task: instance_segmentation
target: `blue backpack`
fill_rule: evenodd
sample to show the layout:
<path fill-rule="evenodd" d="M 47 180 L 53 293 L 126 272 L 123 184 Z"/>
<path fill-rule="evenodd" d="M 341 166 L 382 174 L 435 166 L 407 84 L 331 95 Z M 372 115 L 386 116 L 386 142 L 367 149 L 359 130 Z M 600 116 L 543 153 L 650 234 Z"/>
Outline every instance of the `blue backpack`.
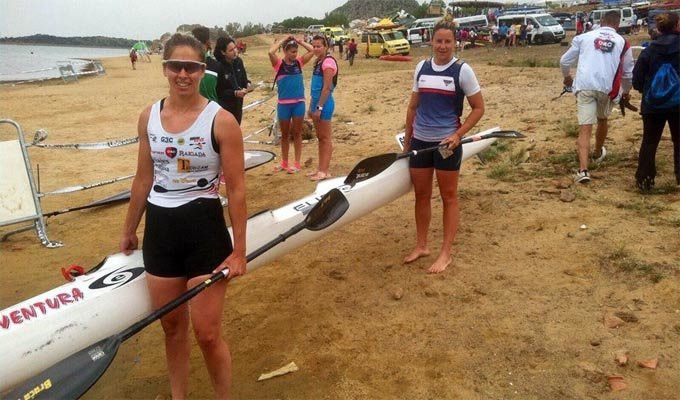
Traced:
<path fill-rule="evenodd" d="M 648 90 L 645 96 L 645 101 L 654 108 L 664 108 L 676 107 L 680 105 L 680 78 L 678 74 L 670 63 L 664 63 L 657 71 L 652 79 Z"/>

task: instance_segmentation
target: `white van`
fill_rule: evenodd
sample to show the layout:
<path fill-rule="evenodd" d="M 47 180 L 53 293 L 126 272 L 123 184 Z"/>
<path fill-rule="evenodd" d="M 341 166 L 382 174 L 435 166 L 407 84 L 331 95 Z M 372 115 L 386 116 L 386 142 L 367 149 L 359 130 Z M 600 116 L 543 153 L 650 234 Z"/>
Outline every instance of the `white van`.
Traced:
<path fill-rule="evenodd" d="M 554 17 L 546 13 L 541 14 L 525 14 L 505 15 L 498 18 L 498 24 L 504 23 L 507 27 L 513 24 L 532 24 L 533 28 L 531 36 L 527 38 L 529 42 L 534 44 L 549 43 L 558 43 L 562 41 L 566 35 L 563 28 Z"/>
<path fill-rule="evenodd" d="M 422 33 L 426 29 L 431 32 L 432 28 L 443 18 L 439 17 L 437 18 L 428 18 L 418 19 L 413 22 L 407 31 L 407 35 L 406 39 L 411 43 L 419 43 L 423 41 Z"/>
<path fill-rule="evenodd" d="M 601 19 L 604 14 L 609 11 L 616 11 L 620 12 L 620 22 L 618 31 L 623 33 L 630 34 L 632 27 L 632 23 L 633 9 L 630 7 L 622 7 L 624 8 L 604 9 L 596 9 L 591 12 L 590 16 L 593 20 L 593 25 L 600 25 Z"/>
<path fill-rule="evenodd" d="M 488 24 L 488 19 L 486 15 L 478 15 L 474 16 L 456 18 L 454 21 L 459 29 L 466 28 L 471 28 L 473 27 L 478 28 L 487 27 L 489 23 Z"/>

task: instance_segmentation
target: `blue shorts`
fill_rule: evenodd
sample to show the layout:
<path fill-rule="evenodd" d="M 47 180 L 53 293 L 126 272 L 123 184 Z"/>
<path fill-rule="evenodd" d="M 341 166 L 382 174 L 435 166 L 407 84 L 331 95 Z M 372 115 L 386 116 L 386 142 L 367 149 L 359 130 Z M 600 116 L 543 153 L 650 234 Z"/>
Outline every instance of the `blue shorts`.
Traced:
<path fill-rule="evenodd" d="M 409 158 L 409 168 L 434 168 L 439 170 L 454 171 L 459 171 L 461 165 L 463 152 L 461 144 L 453 150 L 453 154 L 444 159 L 438 150 L 420 153 Z M 420 150 L 437 146 L 440 142 L 430 142 L 417 139 L 413 137 L 411 140 L 411 145 L 410 150 Z"/>
<path fill-rule="evenodd" d="M 328 98 L 323 106 L 321 113 L 320 119 L 326 121 L 331 120 L 334 110 L 334 100 L 331 94 Z M 312 97 L 310 103 L 310 114 L 317 110 L 316 109 L 319 99 Z"/>
<path fill-rule="evenodd" d="M 284 121 L 289 120 L 293 118 L 300 117 L 304 117 L 305 109 L 305 103 L 301 101 L 300 102 L 288 104 L 277 104 L 277 115 L 278 119 Z"/>

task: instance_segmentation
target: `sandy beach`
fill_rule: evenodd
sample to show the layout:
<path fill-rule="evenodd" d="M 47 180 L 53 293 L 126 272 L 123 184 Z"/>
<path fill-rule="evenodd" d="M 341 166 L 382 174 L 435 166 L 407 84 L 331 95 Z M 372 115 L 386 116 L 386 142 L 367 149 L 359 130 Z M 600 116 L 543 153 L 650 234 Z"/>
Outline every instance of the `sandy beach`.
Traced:
<path fill-rule="evenodd" d="M 432 255 L 405 267 L 400 261 L 416 242 L 412 193 L 229 284 L 222 323 L 234 360 L 234 397 L 240 399 L 508 399 L 581 399 L 586 398 L 673 399 L 680 391 L 680 189 L 674 184 L 672 146 L 667 130 L 659 146 L 657 191 L 643 196 L 633 186 L 643 122 L 637 113 L 613 111 L 607 143 L 609 157 L 592 173 L 593 181 L 587 186 L 573 186 L 570 175 L 576 167 L 575 139 L 576 105 L 571 94 L 552 101 L 563 86 L 557 64 L 566 47 L 547 45 L 522 49 L 478 48 L 458 54 L 474 68 L 482 88 L 487 110 L 476 130 L 497 126 L 525 133 L 527 140 L 498 143 L 481 161 L 473 158 L 464 164 L 460 184 L 461 223 L 454 247 L 454 262 L 443 275 L 426 275 Z M 139 62 L 133 71 L 127 58 L 103 59 L 107 74 L 70 84 L 54 83 L 0 87 L 0 116 L 20 123 L 29 142 L 37 129 L 47 129 L 50 143 L 94 142 L 135 136 L 138 115 L 144 107 L 167 95 L 167 82 L 162 74 L 159 55 L 149 63 Z M 430 54 L 428 48 L 413 48 L 414 62 L 391 63 L 358 56 L 353 67 L 341 61 L 333 130 L 335 150 L 330 172 L 342 177 L 362 158 L 398 150 L 393 135 L 402 130 L 416 62 Z M 64 214 L 48 219 L 49 237 L 66 245 L 56 250 L 42 247 L 33 232 L 21 233 L 0 244 L 0 310 L 65 282 L 58 269 L 74 264 L 89 268 L 117 250 L 127 205 Z M 160 324 L 155 324 L 125 343 L 107 372 L 84 399 L 170 398 Z M 136 145 L 103 151 L 29 149 L 33 167 L 39 167 L 42 191 L 130 174 L 135 172 L 137 149 Z M 272 163 L 246 173 L 248 213 L 275 208 L 311 193 L 316 185 L 303 175 L 274 174 Z M 272 35 L 250 38 L 243 60 L 252 81 L 271 80 L 273 74 L 266 54 Z M 42 204 L 45 211 L 80 205 L 128 189 L 130 180 L 70 195 L 44 197 Z M 197 345 L 192 348 L 190 398 L 212 398 L 212 389 Z M 244 115 L 244 136 L 270 123 L 274 100 Z M 430 240 L 433 251 L 441 241 L 441 203 L 435 194 Z M 258 383 L 258 376 L 293 362 L 300 368 L 297 372 Z M 612 394 L 606 378 L 611 375 L 622 375 L 628 388 Z M 302 159 L 317 161 L 316 142 L 305 145 Z M 657 370 L 637 367 L 636 360 L 659 359 Z M 613 356 L 624 349 L 631 359 L 626 366 L 618 366 Z M 0 141 L 14 138 L 9 124 L 0 126 Z M 262 89 L 247 96 L 246 103 L 267 96 Z M 247 148 L 281 151 L 273 146 L 248 144 Z M 615 329 L 605 325 L 615 317 L 622 321 Z M 640 93 L 632 92 L 632 103 L 639 105 Z M 648 40 L 641 34 L 631 40 Z"/>

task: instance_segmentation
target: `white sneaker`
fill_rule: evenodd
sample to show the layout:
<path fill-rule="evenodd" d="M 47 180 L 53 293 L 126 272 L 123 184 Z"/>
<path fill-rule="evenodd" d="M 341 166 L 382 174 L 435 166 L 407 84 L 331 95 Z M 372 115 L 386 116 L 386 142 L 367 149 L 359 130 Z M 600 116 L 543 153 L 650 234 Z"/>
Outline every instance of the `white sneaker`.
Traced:
<path fill-rule="evenodd" d="M 580 170 L 582 171 L 578 171 L 574 176 L 574 179 L 575 183 L 580 183 L 584 184 L 590 182 L 591 178 L 589 173 L 588 170 Z"/>
<path fill-rule="evenodd" d="M 605 158 L 607 154 L 606 148 L 603 145 L 601 148 L 600 156 L 592 160 L 596 163 L 601 163 Z"/>

